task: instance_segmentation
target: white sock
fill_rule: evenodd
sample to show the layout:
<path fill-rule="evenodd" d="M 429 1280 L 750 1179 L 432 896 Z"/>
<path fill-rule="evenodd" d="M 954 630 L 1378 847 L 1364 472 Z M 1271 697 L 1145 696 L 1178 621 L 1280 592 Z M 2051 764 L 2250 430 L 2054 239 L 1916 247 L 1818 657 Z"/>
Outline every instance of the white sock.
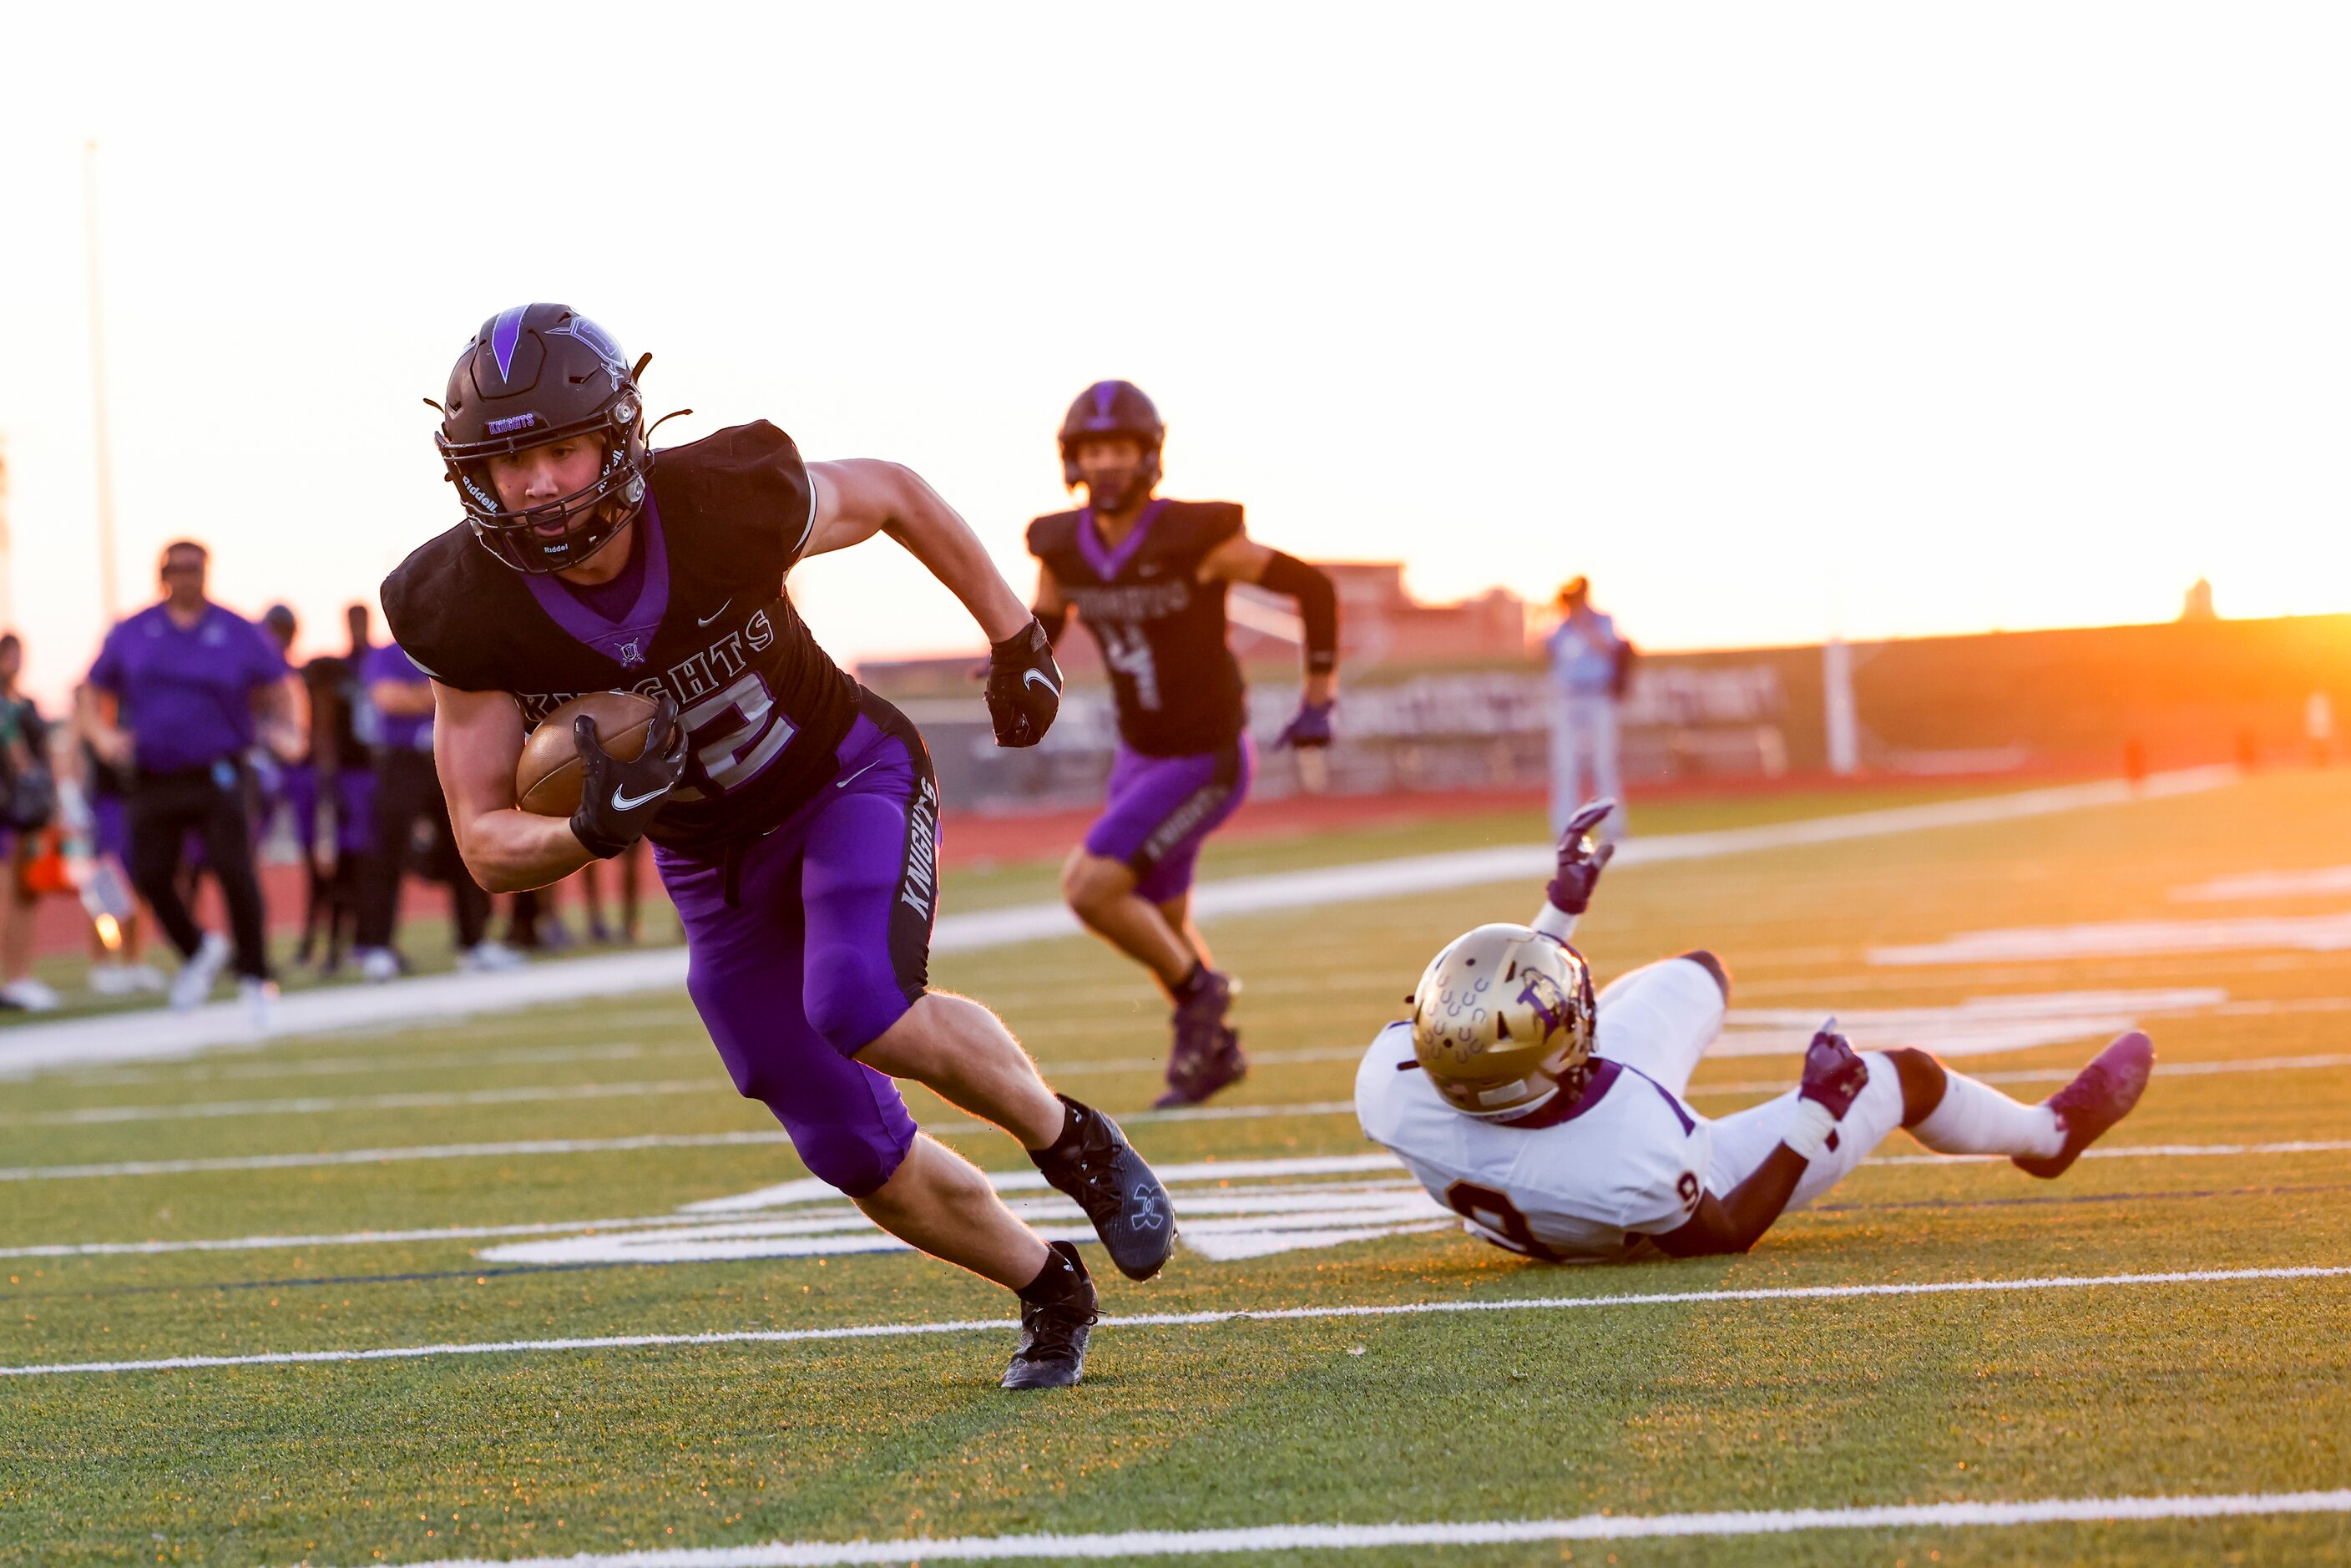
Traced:
<path fill-rule="evenodd" d="M 2054 1113 L 2045 1105 L 2026 1105 L 1981 1082 L 1948 1069 L 1945 1095 L 1931 1113 L 1909 1131 L 1927 1147 L 1940 1153 L 2053 1156 L 2062 1151 L 2064 1134 Z"/>

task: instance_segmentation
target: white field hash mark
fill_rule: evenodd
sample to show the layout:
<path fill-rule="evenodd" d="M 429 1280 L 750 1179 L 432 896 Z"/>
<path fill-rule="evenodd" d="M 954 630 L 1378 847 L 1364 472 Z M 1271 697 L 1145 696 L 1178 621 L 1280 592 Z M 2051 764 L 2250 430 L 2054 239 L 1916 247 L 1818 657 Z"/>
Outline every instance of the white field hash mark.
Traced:
<path fill-rule="evenodd" d="M 1102 1316 L 1098 1328 L 1196 1327 L 1239 1323 L 1741 1302 L 1792 1301 L 2261 1281 L 2329 1280 L 2351 1276 L 2351 1266 L 2308 1265 L 2120 1274 L 1746 1289 L 1606 1295 L 1319 1306 Z M 423 1345 L 0 1366 L 0 1377 L 352 1363 L 537 1352 L 796 1343 L 911 1337 L 1018 1329 L 1015 1319 L 975 1319 L 928 1322 L 847 1325 L 804 1329 L 641 1334 Z"/>
<path fill-rule="evenodd" d="M 2351 1489 L 2304 1492 L 1962 1501 L 1837 1508 L 1652 1515 L 1602 1513 L 1559 1519 L 1370 1524 L 1283 1524 L 1190 1531 L 1142 1531 L 1080 1535 L 1040 1534 L 796 1542 L 497 1560 L 448 1559 L 415 1563 L 412 1568 L 846 1568 L 920 1561 L 1074 1561 L 1331 1550 L 1357 1551 L 1415 1546 L 1447 1547 L 1552 1542 L 1719 1537 L 1886 1529 L 2011 1527 L 2056 1523 L 2105 1523 L 2351 1512 Z"/>

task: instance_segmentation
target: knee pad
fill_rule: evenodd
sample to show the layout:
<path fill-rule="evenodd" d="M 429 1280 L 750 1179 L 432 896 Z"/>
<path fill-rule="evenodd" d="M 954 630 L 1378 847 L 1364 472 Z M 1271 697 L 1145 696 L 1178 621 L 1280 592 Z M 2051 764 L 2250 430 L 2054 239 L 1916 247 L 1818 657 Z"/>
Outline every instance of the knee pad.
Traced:
<path fill-rule="evenodd" d="M 912 1003 L 883 955 L 851 948 L 810 954 L 802 1004 L 809 1026 L 836 1051 L 848 1058 L 870 1044 L 901 1018 Z"/>
<path fill-rule="evenodd" d="M 911 1147 L 911 1123 L 906 1136 L 901 1138 L 877 1120 L 874 1124 L 801 1125 L 786 1124 L 796 1151 L 811 1174 L 854 1199 L 869 1197 L 891 1178 Z"/>
<path fill-rule="evenodd" d="M 1716 955 L 1706 949 L 1687 951 L 1677 956 L 1698 965 L 1706 970 L 1713 980 L 1726 1003 L 1730 997 L 1731 982 L 1727 970 Z"/>

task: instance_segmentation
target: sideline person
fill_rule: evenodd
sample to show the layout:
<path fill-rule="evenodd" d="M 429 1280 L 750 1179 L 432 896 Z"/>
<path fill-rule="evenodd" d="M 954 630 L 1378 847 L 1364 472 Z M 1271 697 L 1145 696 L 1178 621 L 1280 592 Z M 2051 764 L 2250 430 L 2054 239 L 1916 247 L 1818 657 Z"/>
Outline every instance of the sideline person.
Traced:
<path fill-rule="evenodd" d="M 1562 618 L 1545 643 L 1553 691 L 1550 737 L 1550 815 L 1554 836 L 1563 831 L 1580 800 L 1597 797 L 1617 802 L 1599 831 L 1603 840 L 1621 839 L 1626 825 L 1619 764 L 1619 706 L 1628 682 L 1633 650 L 1610 616 L 1592 607 L 1588 579 L 1578 575 L 1562 587 L 1555 601 Z"/>
<path fill-rule="evenodd" d="M 132 770 L 127 810 L 130 866 L 134 885 L 183 960 L 169 992 L 173 1007 L 192 1007 L 204 999 L 232 956 L 242 998 L 256 1028 L 269 1027 L 275 998 L 247 804 L 247 753 L 262 726 L 277 734 L 292 727 L 294 706 L 286 663 L 277 646 L 258 626 L 205 597 L 208 550 L 191 539 L 168 544 L 159 565 L 163 598 L 114 626 L 89 675 L 95 710 L 89 734 L 100 759 Z M 199 841 L 228 912 L 234 943 L 202 928 L 182 895 L 179 880 L 184 847 L 191 834 Z"/>

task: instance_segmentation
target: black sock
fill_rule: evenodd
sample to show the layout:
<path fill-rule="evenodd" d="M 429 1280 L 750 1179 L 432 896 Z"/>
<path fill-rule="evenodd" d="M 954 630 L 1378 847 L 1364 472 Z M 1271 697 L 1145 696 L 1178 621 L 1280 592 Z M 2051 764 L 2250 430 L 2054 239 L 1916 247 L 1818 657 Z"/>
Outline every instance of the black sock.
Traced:
<path fill-rule="evenodd" d="M 1174 998 L 1180 1003 L 1196 996 L 1207 982 L 1209 971 L 1196 959 L 1185 977 L 1174 988 Z"/>
<path fill-rule="evenodd" d="M 1048 1258 L 1036 1278 L 1015 1292 L 1024 1303 L 1036 1306 L 1050 1306 L 1077 1294 L 1090 1277 L 1074 1246 L 1067 1241 L 1049 1244 Z"/>
<path fill-rule="evenodd" d="M 1063 1123 L 1054 1142 L 1046 1147 L 1028 1151 L 1033 1162 L 1042 1167 L 1075 1155 L 1080 1145 L 1081 1105 L 1065 1095 L 1057 1095 L 1065 1107 Z"/>

